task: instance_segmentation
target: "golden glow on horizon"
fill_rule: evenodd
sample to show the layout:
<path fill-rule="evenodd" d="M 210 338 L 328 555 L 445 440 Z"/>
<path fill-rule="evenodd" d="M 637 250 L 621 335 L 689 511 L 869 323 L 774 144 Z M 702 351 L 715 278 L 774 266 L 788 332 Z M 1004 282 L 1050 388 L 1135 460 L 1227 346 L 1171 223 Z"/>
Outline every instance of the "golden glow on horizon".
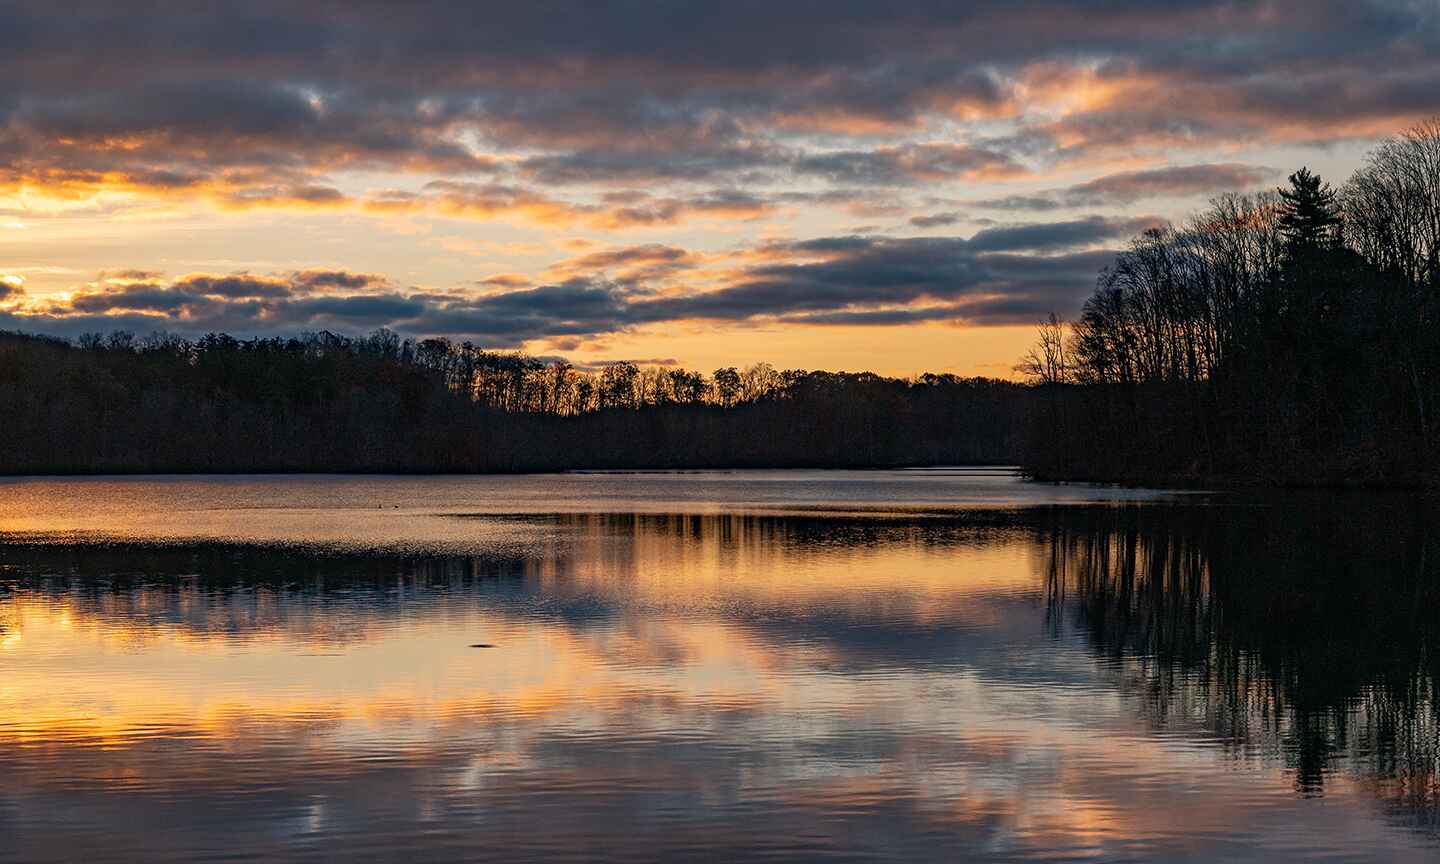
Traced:
<path fill-rule="evenodd" d="M 684 298 L 742 283 L 765 268 L 837 261 L 843 253 L 822 245 L 802 253 L 781 243 L 847 237 L 959 239 L 990 228 L 1087 218 L 1181 217 L 1209 188 L 1105 206 L 1070 206 L 1053 213 L 987 209 L 982 202 L 1031 195 L 1124 172 L 1226 157 L 1251 165 L 1317 164 L 1333 176 L 1353 166 L 1370 138 L 1396 131 L 1416 118 L 1396 110 L 1342 118 L 1266 116 L 1225 88 L 1175 72 L 1090 59 L 1036 59 L 1008 71 L 989 70 L 990 88 L 933 90 L 909 113 L 889 114 L 818 105 L 808 112 L 782 111 L 746 121 L 744 142 L 760 158 L 809 159 L 815 166 L 738 170 L 704 181 L 641 159 L 614 177 L 582 167 L 556 181 L 530 162 L 530 155 L 623 144 L 599 120 L 530 149 L 502 147 L 465 123 L 432 131 L 438 150 L 404 150 L 378 157 L 345 140 L 306 143 L 284 170 L 246 156 L 267 141 L 233 142 L 214 165 L 202 144 L 161 128 L 111 132 L 48 132 L 38 157 L 0 175 L 0 252 L 5 326 L 56 330 L 77 314 L 76 300 L 126 288 L 95 273 L 137 269 L 163 272 L 259 275 L 323 267 L 384 277 L 355 292 L 478 298 L 569 280 L 615 286 L 638 298 Z M 871 297 L 852 303 L 842 292 L 826 307 L 824 279 L 804 288 L 817 294 L 805 307 L 834 313 L 954 310 L 951 320 L 826 327 L 763 312 L 638 326 L 601 318 L 591 333 L 525 337 L 521 348 L 583 364 L 614 360 L 669 361 L 701 370 L 766 361 L 779 368 L 869 370 L 894 376 L 936 372 L 1007 377 L 1033 339 L 1033 326 L 1009 318 L 1003 327 L 966 321 L 964 303 L 981 295 L 913 296 L 888 306 Z M 205 330 L 210 318 L 157 307 L 90 311 L 86 326 Z M 1110 115 L 1159 116 L 1176 103 L 1256 131 L 1245 135 L 1203 134 L 1182 123 L 1115 124 Z M 248 326 L 283 330 L 329 328 L 358 334 L 383 323 L 362 316 L 301 322 L 257 315 Z M 662 130 L 645 133 L 660 162 L 699 146 L 703 165 L 706 140 Z M 606 252 L 650 246 L 679 250 L 680 258 L 636 256 L 622 263 L 596 263 Z M 994 143 L 1026 132 L 1052 151 L 1049 156 L 1003 151 Z M 301 88 L 318 123 L 333 107 L 325 93 Z M 1079 248 L 1019 250 L 1019 255 L 1044 256 L 1114 247 L 1110 239 Z M 1060 295 L 1049 306 L 1078 304 L 1089 280 L 1068 273 L 1075 297 Z M 416 117 L 435 123 L 444 106 L 432 98 L 418 103 Z M 1318 158 L 1307 146 L 1321 136 L 1346 140 Z M 415 333 L 490 339 L 482 333 Z M 545 314 L 561 322 L 569 311 L 558 306 Z"/>
<path fill-rule="evenodd" d="M 566 353 L 578 362 L 666 360 L 708 374 L 717 368 L 767 362 L 776 367 L 852 372 L 867 371 L 903 377 L 928 372 L 1015 380 L 1016 346 L 1027 347 L 1034 339 L 1034 327 L 1028 325 L 1009 327 L 968 327 L 945 322 L 929 322 L 900 327 L 761 324 L 720 326 L 709 322 L 680 323 L 663 326 L 642 328 L 621 337 L 585 341 Z M 561 352 L 547 341 L 539 340 L 527 346 L 531 352 L 544 356 Z"/>

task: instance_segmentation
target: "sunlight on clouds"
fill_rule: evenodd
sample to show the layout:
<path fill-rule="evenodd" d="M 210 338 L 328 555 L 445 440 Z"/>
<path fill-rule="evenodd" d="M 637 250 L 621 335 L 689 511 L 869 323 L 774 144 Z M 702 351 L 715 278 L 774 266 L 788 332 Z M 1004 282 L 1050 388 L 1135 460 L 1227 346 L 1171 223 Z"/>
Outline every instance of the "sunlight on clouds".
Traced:
<path fill-rule="evenodd" d="M 679 9 L 663 44 L 644 28 L 612 31 L 604 14 L 559 46 L 548 37 L 557 22 L 530 9 L 508 9 L 490 29 L 455 20 L 457 43 L 434 43 L 418 15 L 396 18 L 357 8 L 310 23 L 331 52 L 321 58 L 286 36 L 286 16 L 264 8 L 242 21 L 178 10 L 136 33 L 136 21 L 85 8 L 66 29 L 43 15 L 24 15 L 29 38 L 18 59 L 36 69 L 14 99 L 0 91 L 0 268 L 42 267 L 24 287 L 28 305 L 51 315 L 5 322 L 64 331 L 77 299 L 123 286 L 77 286 L 73 274 L 138 268 L 202 273 L 299 271 L 316 266 L 386 274 L 390 282 L 303 324 L 357 330 L 378 324 L 494 341 L 494 348 L 581 337 L 623 344 L 663 324 L 712 336 L 762 325 L 806 345 L 846 322 L 866 321 L 868 334 L 1003 329 L 1049 309 L 1072 314 L 1121 235 L 1095 236 L 1090 257 L 1056 258 L 1054 246 L 979 254 L 966 243 L 992 228 L 1055 234 L 1086 219 L 1178 218 L 1204 197 L 1274 182 L 1266 166 L 1311 163 L 1342 177 L 1374 139 L 1440 110 L 1433 24 L 1411 7 L 1376 16 L 1350 4 L 1303 10 L 1324 57 L 1294 42 L 1290 3 L 1218 8 L 1204 2 L 1146 18 L 1126 9 L 894 8 L 838 6 L 822 17 L 783 6 L 737 9 L 723 23 Z M 236 318 L 224 303 L 115 310 L 97 323 L 132 312 L 140 325 L 285 326 L 291 319 L 271 308 Z M 856 367 L 868 362 L 912 372 L 931 366 L 898 335 L 878 359 L 836 341 L 830 362 L 804 347 L 794 364 Z M 584 253 L 647 246 L 684 250 L 674 261 L 582 261 Z M 160 55 L 137 48 L 170 27 L 218 50 Z M 414 309 L 441 295 L 455 301 L 446 315 L 383 319 L 378 309 Z M 667 301 L 668 306 L 634 307 L 605 293 Z M 585 301 L 608 311 L 541 307 Z M 543 290 L 550 279 L 576 282 L 567 290 Z M 85 28 L 103 19 L 103 44 Z M 871 238 L 847 252 L 838 239 Z M 86 68 L 83 87 L 67 70 Z"/>

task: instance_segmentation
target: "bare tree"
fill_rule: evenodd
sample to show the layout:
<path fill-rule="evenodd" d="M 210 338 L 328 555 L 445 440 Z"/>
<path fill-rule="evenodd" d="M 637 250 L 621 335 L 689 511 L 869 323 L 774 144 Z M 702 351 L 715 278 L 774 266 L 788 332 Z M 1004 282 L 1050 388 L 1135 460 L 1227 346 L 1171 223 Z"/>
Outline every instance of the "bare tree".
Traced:
<path fill-rule="evenodd" d="M 1344 232 L 1346 241 L 1373 265 L 1399 283 L 1399 295 L 1386 298 L 1405 321 L 1405 332 L 1389 346 L 1405 366 L 1410 391 L 1408 399 L 1414 408 L 1422 437 L 1429 435 L 1435 380 L 1436 349 L 1435 328 L 1440 325 L 1440 228 L 1440 117 L 1420 124 L 1387 141 L 1369 154 L 1367 162 L 1343 188 L 1340 199 L 1345 215 Z"/>
<path fill-rule="evenodd" d="M 1356 250 L 1383 269 L 1400 275 L 1413 291 L 1440 282 L 1440 117 L 1416 126 L 1388 140 L 1368 155 L 1367 164 L 1357 171 L 1340 195 L 1344 210 L 1346 239 Z"/>
<path fill-rule="evenodd" d="M 1034 384 L 1048 385 L 1065 383 L 1071 380 L 1066 348 L 1066 325 L 1053 310 L 1038 326 L 1036 343 L 1014 368 Z"/>

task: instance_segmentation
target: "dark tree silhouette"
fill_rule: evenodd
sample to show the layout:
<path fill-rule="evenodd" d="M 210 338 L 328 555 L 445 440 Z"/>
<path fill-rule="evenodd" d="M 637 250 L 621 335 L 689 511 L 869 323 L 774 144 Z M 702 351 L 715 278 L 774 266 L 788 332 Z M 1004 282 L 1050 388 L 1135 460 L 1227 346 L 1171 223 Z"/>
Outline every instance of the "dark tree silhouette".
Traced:
<path fill-rule="evenodd" d="M 1428 484 L 1437 482 L 1440 455 L 1432 409 L 1440 398 L 1440 162 L 1440 124 L 1430 122 L 1384 143 L 1338 194 L 1306 168 L 1273 194 L 1223 196 L 1183 226 L 1145 231 L 1103 274 L 1072 328 L 1066 351 L 1070 389 L 1028 438 L 1026 464 L 1038 476 L 1150 482 L 1215 482 Z M 1053 329 L 1043 330 L 1034 357 L 1052 353 Z"/>
<path fill-rule="evenodd" d="M 435 338 L 414 342 L 383 330 L 358 340 L 323 332 L 292 339 L 239 340 L 216 333 L 195 341 L 168 336 L 88 335 L 77 342 L 0 333 L 0 473 L 195 471 L 529 471 L 580 468 L 858 466 L 1014 461 L 1031 402 L 1028 388 L 1009 382 L 937 374 L 899 380 L 870 374 L 723 368 L 712 378 L 686 370 L 615 364 L 594 372 Z"/>
<path fill-rule="evenodd" d="M 1281 202 L 1278 226 L 1288 255 L 1295 259 L 1339 246 L 1341 219 L 1334 190 L 1317 175 L 1303 167 L 1288 177 L 1289 187 L 1278 190 Z"/>
<path fill-rule="evenodd" d="M 1038 328 L 1038 339 L 1036 344 L 1021 360 L 1015 368 L 1031 382 L 1043 386 L 1063 384 L 1069 380 L 1070 374 L 1066 353 L 1066 327 L 1057 314 L 1052 311 L 1045 321 L 1041 322 Z"/>

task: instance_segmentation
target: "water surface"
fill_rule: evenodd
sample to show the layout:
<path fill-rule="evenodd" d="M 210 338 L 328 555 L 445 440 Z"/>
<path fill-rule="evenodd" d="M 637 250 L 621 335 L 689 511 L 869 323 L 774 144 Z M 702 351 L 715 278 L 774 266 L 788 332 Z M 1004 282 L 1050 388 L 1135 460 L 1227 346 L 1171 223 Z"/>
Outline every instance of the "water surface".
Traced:
<path fill-rule="evenodd" d="M 546 859 L 1009 860 L 1433 860 L 1440 852 L 1437 609 L 1440 551 L 1427 510 L 1400 500 L 1259 502 L 1023 482 L 1006 471 L 762 472 L 502 478 L 41 478 L 0 484 L 0 860 Z"/>

